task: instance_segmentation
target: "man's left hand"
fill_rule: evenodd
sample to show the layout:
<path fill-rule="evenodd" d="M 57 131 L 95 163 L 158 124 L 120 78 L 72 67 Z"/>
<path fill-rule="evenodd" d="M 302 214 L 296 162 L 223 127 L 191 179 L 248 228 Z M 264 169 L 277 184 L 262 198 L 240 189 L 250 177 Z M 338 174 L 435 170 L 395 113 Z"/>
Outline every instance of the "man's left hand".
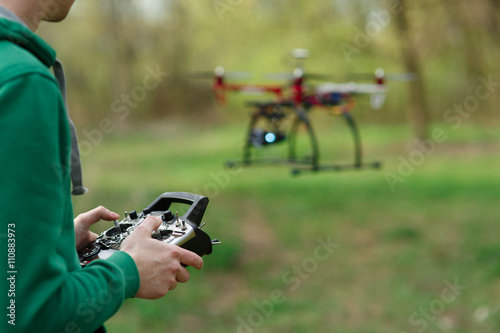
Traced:
<path fill-rule="evenodd" d="M 74 219 L 74 224 L 76 245 L 76 249 L 79 250 L 83 248 L 92 242 L 96 240 L 97 235 L 89 230 L 90 226 L 102 220 L 111 221 L 119 218 L 119 214 L 112 212 L 104 207 L 100 205 L 99 207 L 79 215 Z"/>

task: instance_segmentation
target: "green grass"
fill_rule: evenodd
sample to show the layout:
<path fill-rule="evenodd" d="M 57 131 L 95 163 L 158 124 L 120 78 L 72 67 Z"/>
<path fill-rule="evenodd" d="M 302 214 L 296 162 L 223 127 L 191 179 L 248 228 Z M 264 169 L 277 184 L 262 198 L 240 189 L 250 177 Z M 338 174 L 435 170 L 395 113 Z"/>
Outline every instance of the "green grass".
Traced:
<path fill-rule="evenodd" d="M 209 196 L 210 202 L 205 217 L 205 231 L 224 242 L 205 258 L 205 268 L 201 271 L 191 270 L 191 280 L 157 301 L 128 299 L 120 310 L 107 324 L 108 332 L 481 332 L 497 332 L 500 328 L 500 253 L 497 203 L 500 191 L 498 174 L 500 139 L 497 129 L 464 126 L 455 130 L 443 124 L 434 125 L 447 133 L 447 141 L 435 145 L 433 152 L 392 190 L 386 179 L 386 172 L 397 174 L 401 157 L 408 159 L 415 146 L 406 147 L 411 137 L 406 126 L 360 126 L 367 161 L 381 160 L 384 169 L 307 174 L 294 178 L 287 167 L 259 167 L 230 170 L 224 168 L 224 161 L 238 157 L 246 125 L 236 124 L 192 129 L 186 126 L 164 126 L 160 123 L 110 135 L 83 160 L 85 184 L 91 189 L 85 197 L 75 198 L 75 214 L 102 204 L 121 214 L 124 210 L 142 209 L 162 192 L 171 191 L 195 192 Z M 349 163 L 352 157 L 350 138 L 340 118 L 320 118 L 315 123 L 324 163 Z M 338 245 L 331 254 L 315 257 L 320 240 L 329 239 Z M 447 293 L 447 284 L 455 281 L 465 286 L 453 300 L 442 298 Z M 99 232 L 107 227 L 104 222 L 94 229 Z"/>

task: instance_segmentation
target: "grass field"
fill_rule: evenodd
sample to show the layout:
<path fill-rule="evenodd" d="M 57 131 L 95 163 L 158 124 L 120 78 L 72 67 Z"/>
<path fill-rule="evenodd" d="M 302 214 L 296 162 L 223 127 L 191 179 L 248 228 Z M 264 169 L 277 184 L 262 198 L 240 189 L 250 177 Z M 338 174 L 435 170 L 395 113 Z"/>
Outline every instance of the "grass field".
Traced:
<path fill-rule="evenodd" d="M 498 175 L 500 138 L 497 127 L 462 126 L 455 129 L 444 123 L 432 127 L 442 132 L 438 140 L 429 141 L 423 150 L 410 141 L 410 131 L 405 126 L 380 126 L 361 124 L 366 161 L 383 161 L 383 169 L 306 174 L 294 178 L 287 167 L 258 167 L 226 169 L 223 162 L 239 155 L 245 125 L 233 124 L 192 128 L 166 122 L 109 134 L 83 158 L 85 183 L 91 190 L 86 196 L 75 199 L 75 214 L 102 204 L 119 213 L 134 209 L 140 210 L 165 191 L 187 191 L 206 195 L 211 199 L 205 217 L 205 231 L 223 242 L 205 260 L 205 267 L 202 271 L 191 270 L 191 280 L 157 301 L 129 299 L 107 325 L 108 332 L 467 332 L 498 332 L 500 328 L 500 247 L 498 226 L 500 183 Z M 332 119 L 315 119 L 324 162 L 350 162 L 352 145 L 344 125 L 339 118 Z M 102 231 L 107 226 L 101 222 L 94 231 Z"/>

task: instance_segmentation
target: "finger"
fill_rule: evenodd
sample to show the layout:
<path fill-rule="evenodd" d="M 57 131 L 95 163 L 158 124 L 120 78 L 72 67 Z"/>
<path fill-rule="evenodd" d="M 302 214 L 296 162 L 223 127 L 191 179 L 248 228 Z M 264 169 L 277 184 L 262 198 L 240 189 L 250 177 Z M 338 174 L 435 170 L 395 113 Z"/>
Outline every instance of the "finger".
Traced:
<path fill-rule="evenodd" d="M 77 239 L 75 244 L 77 249 L 77 250 L 81 250 L 83 248 L 87 246 L 91 243 L 96 241 L 98 236 L 96 233 L 89 231 L 85 239 L 80 239 L 82 240 Z"/>
<path fill-rule="evenodd" d="M 97 234 L 93 232 L 89 232 L 90 238 L 90 242 L 92 242 L 96 241 L 98 236 Z"/>
<path fill-rule="evenodd" d="M 98 215 L 93 217 L 98 218 L 100 219 L 98 220 L 104 220 L 109 221 L 114 220 L 119 218 L 119 214 L 116 213 L 111 211 L 108 209 L 102 206 L 100 206 L 94 209 L 95 210 L 97 214 Z"/>
<path fill-rule="evenodd" d="M 169 286 L 169 290 L 174 290 L 177 286 L 177 281 L 175 281 Z"/>
<path fill-rule="evenodd" d="M 87 212 L 78 215 L 76 219 L 82 222 L 87 226 L 89 226 L 98 222 L 101 220 L 113 220 L 119 218 L 119 214 L 112 212 L 106 208 L 102 206 L 100 206 L 96 208 Z"/>
<path fill-rule="evenodd" d="M 147 235 L 147 237 L 151 237 L 151 233 L 155 230 L 160 226 L 162 222 L 161 218 L 157 217 L 149 216 L 135 229 L 135 232 L 140 234 L 143 235 Z"/>
<path fill-rule="evenodd" d="M 176 277 L 176 280 L 179 282 L 184 283 L 188 281 L 190 277 L 190 274 L 186 268 L 182 267 L 181 268 L 178 273 Z"/>
<path fill-rule="evenodd" d="M 187 250 L 181 248 L 180 258 L 180 262 L 185 265 L 194 267 L 194 268 L 199 270 L 199 269 L 203 268 L 204 263 L 202 258 L 194 252 Z"/>

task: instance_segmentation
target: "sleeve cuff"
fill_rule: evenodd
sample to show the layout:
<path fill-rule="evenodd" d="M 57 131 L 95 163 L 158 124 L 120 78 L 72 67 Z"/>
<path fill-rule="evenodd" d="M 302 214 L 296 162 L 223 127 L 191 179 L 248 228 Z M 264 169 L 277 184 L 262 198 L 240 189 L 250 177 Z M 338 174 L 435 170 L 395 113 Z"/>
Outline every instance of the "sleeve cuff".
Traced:
<path fill-rule="evenodd" d="M 140 283 L 140 277 L 139 272 L 136 265 L 134 261 L 130 255 L 122 251 L 118 251 L 105 260 L 109 262 L 115 264 L 122 273 L 124 281 L 125 289 L 125 298 L 129 298 L 134 297 L 137 293 L 139 289 Z"/>

